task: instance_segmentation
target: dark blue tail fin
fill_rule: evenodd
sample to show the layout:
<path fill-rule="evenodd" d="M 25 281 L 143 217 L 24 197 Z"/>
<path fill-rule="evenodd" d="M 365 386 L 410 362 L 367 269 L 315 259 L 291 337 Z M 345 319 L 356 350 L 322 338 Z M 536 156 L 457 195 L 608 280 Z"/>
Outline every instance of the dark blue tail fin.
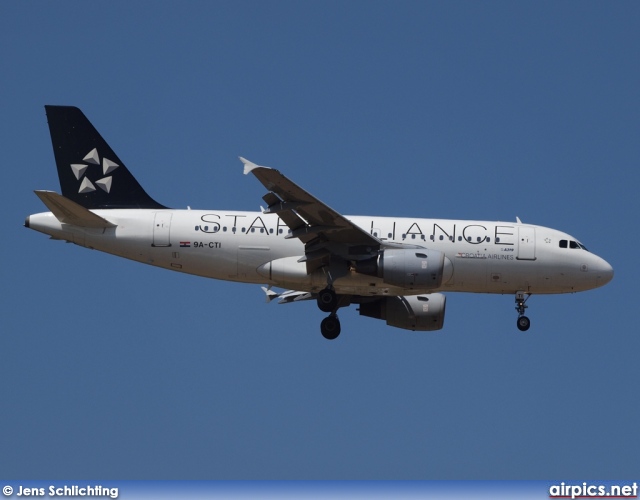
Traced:
<path fill-rule="evenodd" d="M 159 204 L 148 195 L 118 157 L 85 116 L 79 108 L 68 106 L 50 106 L 45 106 L 60 183 L 63 196 L 88 209 L 121 208 L 145 208 L 158 209 L 167 208 Z"/>

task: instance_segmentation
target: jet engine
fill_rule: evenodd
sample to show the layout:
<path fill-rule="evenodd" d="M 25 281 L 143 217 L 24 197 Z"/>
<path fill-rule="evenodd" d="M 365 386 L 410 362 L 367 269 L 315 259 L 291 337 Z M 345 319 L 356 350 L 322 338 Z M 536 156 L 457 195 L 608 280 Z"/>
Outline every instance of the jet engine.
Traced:
<path fill-rule="evenodd" d="M 442 329 L 444 321 L 446 298 L 443 294 L 434 293 L 417 296 L 389 296 L 370 302 L 362 303 L 359 309 L 360 315 L 386 320 L 387 325 L 399 328 L 416 331 L 432 331 Z"/>
<path fill-rule="evenodd" d="M 361 273 L 376 276 L 383 279 L 387 284 L 410 289 L 435 289 L 450 280 L 453 274 L 453 266 L 450 260 L 440 251 L 428 249 L 386 249 L 374 258 L 356 262 L 355 271 Z"/>

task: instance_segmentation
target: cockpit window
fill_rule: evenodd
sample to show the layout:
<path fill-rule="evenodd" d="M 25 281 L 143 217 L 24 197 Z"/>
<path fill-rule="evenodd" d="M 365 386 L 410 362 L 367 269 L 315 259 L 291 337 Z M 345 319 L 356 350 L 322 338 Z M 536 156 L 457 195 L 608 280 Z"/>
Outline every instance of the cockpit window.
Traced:
<path fill-rule="evenodd" d="M 560 240 L 559 243 L 559 247 L 561 248 L 582 249 L 586 251 L 588 251 L 588 250 L 585 246 L 580 243 L 576 241 L 570 240 L 571 241 L 565 240 Z"/>
<path fill-rule="evenodd" d="M 581 243 L 576 242 L 578 241 L 568 240 L 560 240 L 560 248 L 579 248 L 588 252 L 587 247 L 586 247 Z"/>

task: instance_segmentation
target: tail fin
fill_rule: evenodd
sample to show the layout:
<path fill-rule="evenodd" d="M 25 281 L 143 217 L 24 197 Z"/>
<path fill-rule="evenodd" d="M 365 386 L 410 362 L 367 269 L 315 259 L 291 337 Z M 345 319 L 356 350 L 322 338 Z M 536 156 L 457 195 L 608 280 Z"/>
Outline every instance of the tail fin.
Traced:
<path fill-rule="evenodd" d="M 149 196 L 85 116 L 79 108 L 68 106 L 50 106 L 45 106 L 60 183 L 63 196 L 88 209 L 121 208 L 144 208 L 159 209 L 166 208 L 158 203 Z"/>

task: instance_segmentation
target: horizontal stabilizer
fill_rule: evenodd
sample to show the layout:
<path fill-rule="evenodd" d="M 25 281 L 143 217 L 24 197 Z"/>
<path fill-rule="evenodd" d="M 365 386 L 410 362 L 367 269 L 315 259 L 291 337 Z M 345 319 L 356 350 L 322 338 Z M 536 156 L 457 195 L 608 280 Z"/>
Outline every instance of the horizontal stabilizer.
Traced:
<path fill-rule="evenodd" d="M 71 200 L 59 194 L 52 191 L 40 191 L 36 190 L 35 193 L 60 222 L 76 226 L 90 228 L 102 228 L 115 227 L 116 225 L 97 215 Z"/>

